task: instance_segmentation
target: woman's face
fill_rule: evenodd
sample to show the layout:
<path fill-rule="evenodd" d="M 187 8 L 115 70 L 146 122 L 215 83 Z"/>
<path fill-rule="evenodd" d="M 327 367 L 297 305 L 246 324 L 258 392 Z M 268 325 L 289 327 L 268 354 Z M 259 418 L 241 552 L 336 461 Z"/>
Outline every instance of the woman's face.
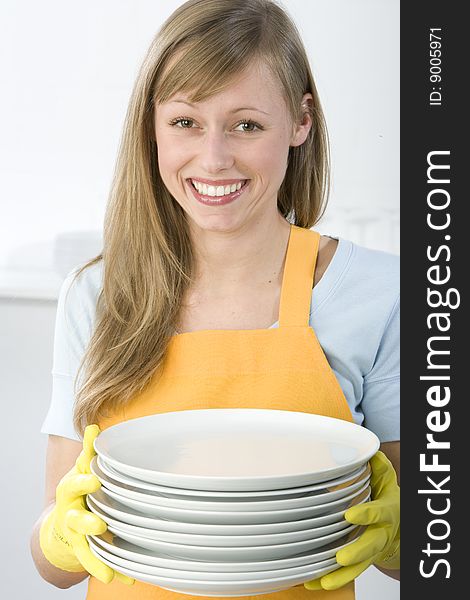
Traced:
<path fill-rule="evenodd" d="M 279 86 L 264 65 L 255 65 L 241 75 L 239 79 L 222 92 L 204 101 L 190 105 L 187 96 L 179 93 L 155 108 L 155 129 L 160 173 L 165 186 L 187 214 L 192 228 L 210 231 L 235 231 L 266 216 L 273 217 L 277 212 L 277 193 L 285 176 L 289 147 L 303 144 L 312 124 L 308 114 L 301 125 L 293 126 Z M 313 97 L 307 93 L 302 100 L 304 105 Z"/>

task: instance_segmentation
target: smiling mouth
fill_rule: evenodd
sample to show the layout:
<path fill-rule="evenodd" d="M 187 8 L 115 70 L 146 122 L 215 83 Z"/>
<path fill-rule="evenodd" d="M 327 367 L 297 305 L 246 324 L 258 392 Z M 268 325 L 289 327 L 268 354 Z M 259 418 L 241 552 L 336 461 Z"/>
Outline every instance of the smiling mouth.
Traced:
<path fill-rule="evenodd" d="M 194 189 L 201 195 L 214 198 L 218 198 L 230 195 L 242 189 L 246 184 L 249 180 L 243 180 L 229 184 L 215 185 L 204 183 L 197 180 L 189 179 L 189 181 Z"/>

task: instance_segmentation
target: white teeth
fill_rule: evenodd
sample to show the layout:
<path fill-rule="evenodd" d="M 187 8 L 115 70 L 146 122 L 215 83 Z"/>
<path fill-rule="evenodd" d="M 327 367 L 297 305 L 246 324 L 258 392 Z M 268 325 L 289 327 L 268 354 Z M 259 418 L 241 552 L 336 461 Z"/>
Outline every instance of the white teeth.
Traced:
<path fill-rule="evenodd" d="M 222 186 L 213 186 L 201 183 L 195 180 L 191 180 L 194 186 L 200 194 L 207 195 L 213 197 L 218 197 L 230 194 L 238 190 L 243 186 L 243 182 L 235 183 L 230 185 Z"/>

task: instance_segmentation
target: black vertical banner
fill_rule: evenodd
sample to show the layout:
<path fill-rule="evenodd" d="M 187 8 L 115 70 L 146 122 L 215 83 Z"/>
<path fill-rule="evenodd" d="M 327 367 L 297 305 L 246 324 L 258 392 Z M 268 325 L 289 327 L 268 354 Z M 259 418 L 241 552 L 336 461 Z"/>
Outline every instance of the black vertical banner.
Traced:
<path fill-rule="evenodd" d="M 420 0 L 401 3 L 401 249 L 403 309 L 401 358 L 403 379 L 401 395 L 402 461 L 401 489 L 402 493 L 402 573 L 401 594 L 404 599 L 413 598 L 440 599 L 469 597 L 465 585 L 469 571 L 466 544 L 470 529 L 465 508 L 470 499 L 469 487 L 470 392 L 467 388 L 470 374 L 470 330 L 467 313 L 470 242 L 469 214 L 470 200 L 466 184 L 470 173 L 470 162 L 466 141 L 469 134 L 469 111 L 466 98 L 468 77 L 468 24 L 463 11 L 465 3 Z"/>

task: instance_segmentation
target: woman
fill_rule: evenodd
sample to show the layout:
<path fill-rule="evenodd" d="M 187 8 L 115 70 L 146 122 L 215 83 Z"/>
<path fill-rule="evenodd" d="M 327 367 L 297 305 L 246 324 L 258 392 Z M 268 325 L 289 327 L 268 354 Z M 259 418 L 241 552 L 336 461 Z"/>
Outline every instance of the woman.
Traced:
<path fill-rule="evenodd" d="M 53 400 L 42 431 L 49 433 L 45 511 L 36 524 L 31 543 L 34 560 L 42 577 L 58 587 L 70 587 L 91 574 L 87 598 L 170 598 L 174 593 L 120 576 L 90 553 L 84 534 L 104 532 L 106 524 L 85 509 L 84 495 L 97 489 L 100 482 L 89 471 L 93 439 L 101 430 L 125 419 L 166 411 L 218 407 L 251 407 L 313 412 L 365 424 L 380 436 L 382 450 L 372 459 L 373 502 L 345 514 L 349 521 L 369 525 L 362 536 L 336 557 L 345 566 L 319 580 L 275 594 L 281 598 L 354 598 L 354 578 L 372 563 L 396 578 L 399 554 L 398 455 L 397 258 L 311 231 L 323 212 L 328 192 L 328 157 L 326 128 L 306 53 L 293 23 L 279 6 L 268 0 L 189 0 L 169 17 L 152 43 L 139 74 L 132 95 L 106 216 L 102 254 L 66 279 L 59 300 L 55 335 Z"/>

